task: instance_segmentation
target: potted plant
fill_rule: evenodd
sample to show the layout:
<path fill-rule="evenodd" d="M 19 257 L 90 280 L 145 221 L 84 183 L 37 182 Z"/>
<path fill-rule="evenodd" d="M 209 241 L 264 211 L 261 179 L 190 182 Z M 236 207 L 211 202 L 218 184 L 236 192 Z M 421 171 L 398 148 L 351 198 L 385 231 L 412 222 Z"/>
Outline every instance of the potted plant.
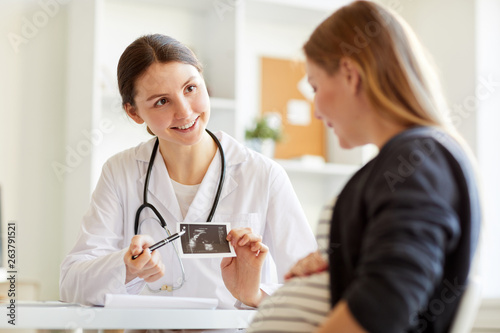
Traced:
<path fill-rule="evenodd" d="M 277 117 L 273 115 L 266 115 L 268 116 L 259 117 L 252 128 L 246 130 L 245 135 L 247 146 L 256 151 L 263 154 L 268 157 L 273 158 L 274 156 L 275 143 L 282 139 L 281 120 L 279 116 Z"/>

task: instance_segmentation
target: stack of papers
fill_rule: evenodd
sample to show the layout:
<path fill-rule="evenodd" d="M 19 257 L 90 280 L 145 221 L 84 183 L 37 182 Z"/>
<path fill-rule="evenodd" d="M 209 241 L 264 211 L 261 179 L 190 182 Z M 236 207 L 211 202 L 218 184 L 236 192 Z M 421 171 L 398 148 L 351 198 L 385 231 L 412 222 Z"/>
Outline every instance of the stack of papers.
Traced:
<path fill-rule="evenodd" d="M 177 297 L 163 296 L 135 295 L 117 294 L 106 294 L 104 306 L 110 308 L 143 308 L 166 309 L 215 309 L 218 304 L 218 300 L 214 298 Z"/>

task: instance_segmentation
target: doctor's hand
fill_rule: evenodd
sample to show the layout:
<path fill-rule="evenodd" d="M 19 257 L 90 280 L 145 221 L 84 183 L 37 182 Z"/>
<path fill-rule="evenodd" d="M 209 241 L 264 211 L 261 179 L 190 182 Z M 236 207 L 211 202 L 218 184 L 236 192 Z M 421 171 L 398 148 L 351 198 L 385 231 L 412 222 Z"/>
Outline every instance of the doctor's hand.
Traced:
<path fill-rule="evenodd" d="M 221 264 L 222 278 L 227 288 L 235 298 L 247 305 L 256 307 L 266 295 L 260 288 L 260 280 L 263 263 L 269 250 L 267 246 L 262 243 L 262 237 L 254 234 L 251 228 L 235 228 L 228 233 L 227 240 L 233 245 L 237 257 L 222 258 Z"/>
<path fill-rule="evenodd" d="M 328 269 L 329 265 L 322 257 L 319 251 L 316 251 L 301 259 L 295 264 L 285 276 L 285 280 L 291 279 L 291 278 L 311 275 L 322 272 Z"/>
<path fill-rule="evenodd" d="M 149 251 L 148 247 L 154 244 L 154 240 L 150 236 L 144 235 L 137 235 L 132 238 L 128 251 L 124 254 L 124 262 L 126 266 L 126 284 L 137 277 L 144 279 L 147 282 L 153 282 L 159 279 L 164 275 L 165 267 L 161 259 L 160 253 L 156 250 L 152 252 Z M 135 255 L 139 255 L 135 260 L 131 257 Z"/>

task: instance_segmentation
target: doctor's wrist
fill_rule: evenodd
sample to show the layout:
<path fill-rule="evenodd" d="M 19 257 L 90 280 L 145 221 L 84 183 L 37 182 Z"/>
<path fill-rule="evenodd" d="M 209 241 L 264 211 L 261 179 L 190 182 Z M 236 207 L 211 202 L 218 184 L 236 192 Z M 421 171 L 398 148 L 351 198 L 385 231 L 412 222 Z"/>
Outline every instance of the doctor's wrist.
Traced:
<path fill-rule="evenodd" d="M 255 294 L 250 296 L 250 295 L 246 297 L 241 297 L 243 298 L 239 300 L 246 305 L 252 307 L 257 308 L 262 301 L 262 300 L 268 296 L 268 294 L 261 289 L 259 289 Z"/>
<path fill-rule="evenodd" d="M 137 274 L 133 274 L 129 272 L 128 268 L 126 269 L 125 284 L 127 284 L 132 281 L 138 277 Z"/>

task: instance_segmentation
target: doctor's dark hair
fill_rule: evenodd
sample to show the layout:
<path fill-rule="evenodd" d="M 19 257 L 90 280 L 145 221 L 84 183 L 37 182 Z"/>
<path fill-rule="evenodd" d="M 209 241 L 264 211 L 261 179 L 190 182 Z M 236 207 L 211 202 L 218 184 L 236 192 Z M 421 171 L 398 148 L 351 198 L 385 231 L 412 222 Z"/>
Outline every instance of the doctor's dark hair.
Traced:
<path fill-rule="evenodd" d="M 122 100 L 122 106 L 128 103 L 135 107 L 134 99 L 136 95 L 135 84 L 138 78 L 154 63 L 180 62 L 194 66 L 201 74 L 202 70 L 202 65 L 192 51 L 186 46 L 172 37 L 160 34 L 153 34 L 140 37 L 128 46 L 122 54 L 118 63 L 117 72 L 118 85 Z"/>

